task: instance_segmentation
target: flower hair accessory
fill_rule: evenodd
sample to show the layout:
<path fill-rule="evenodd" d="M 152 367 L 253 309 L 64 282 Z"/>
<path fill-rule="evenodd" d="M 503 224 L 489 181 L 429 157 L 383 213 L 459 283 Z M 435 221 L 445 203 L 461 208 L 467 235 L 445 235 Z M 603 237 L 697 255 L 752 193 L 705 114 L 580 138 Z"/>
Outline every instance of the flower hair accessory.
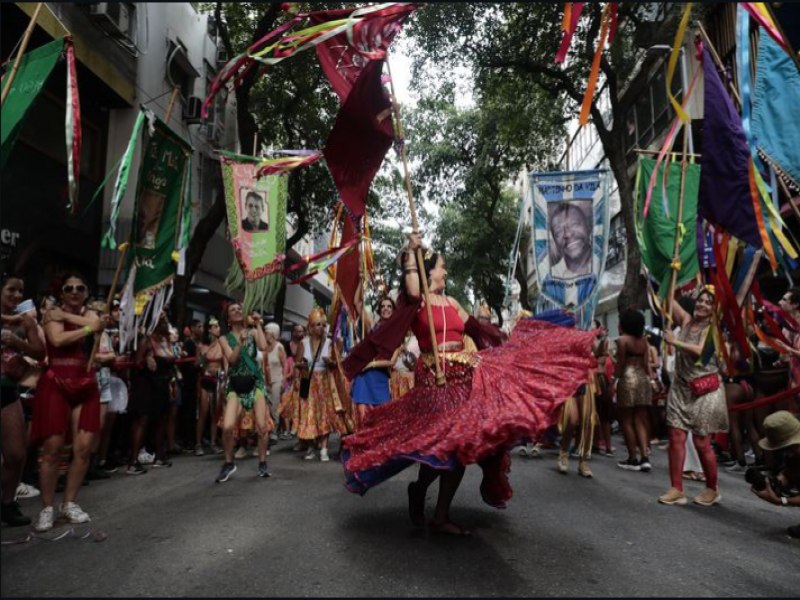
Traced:
<path fill-rule="evenodd" d="M 424 260 L 426 260 L 426 261 L 431 259 L 434 253 L 432 248 L 427 248 L 425 251 L 424 256 Z"/>
<path fill-rule="evenodd" d="M 214 326 L 219 325 L 219 321 L 215 317 L 211 317 L 208 322 L 209 326 Z"/>

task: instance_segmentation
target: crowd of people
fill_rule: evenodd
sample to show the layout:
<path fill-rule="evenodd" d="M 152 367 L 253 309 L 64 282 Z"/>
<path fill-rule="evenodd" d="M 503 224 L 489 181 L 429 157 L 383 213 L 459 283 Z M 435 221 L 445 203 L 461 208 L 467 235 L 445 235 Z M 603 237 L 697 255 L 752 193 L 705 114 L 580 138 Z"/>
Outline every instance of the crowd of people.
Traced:
<path fill-rule="evenodd" d="M 692 501 L 709 507 L 721 501 L 717 465 L 746 476 L 757 496 L 772 504 L 799 505 L 800 437 L 797 396 L 743 406 L 800 384 L 800 289 L 790 289 L 780 302 L 785 315 L 783 334 L 790 344 L 781 355 L 759 338 L 751 361 L 746 361 L 728 339 L 724 359 L 706 352 L 714 305 L 714 289 L 704 287 L 693 299 L 667 302 L 672 327 L 646 328 L 644 314 L 633 309 L 620 313 L 618 338 L 611 341 L 598 321 L 588 333 L 577 330 L 573 323 L 545 318 L 576 332 L 571 338 L 561 331 L 555 335 L 528 312 L 514 320 L 507 336 L 491 325 L 485 312 L 475 319 L 443 292 L 446 273 L 443 256 L 433 254 L 421 263 L 404 258 L 404 288 L 399 298 L 381 297 L 375 307 L 376 319 L 365 323 L 366 339 L 347 353 L 322 309 L 311 310 L 306 325 L 293 325 L 289 339 L 281 340 L 281 327 L 233 302 L 217 317 L 190 321 L 181 336 L 164 313 L 151 333 L 139 332 L 134 349 L 121 355 L 119 342 L 120 302 L 89 301 L 89 282 L 79 273 L 67 273 L 56 295 L 45 297 L 38 307 L 26 301 L 23 278 L 7 274 L 2 281 L 2 521 L 12 527 L 31 524 L 16 499 L 40 495 L 42 506 L 33 528 L 39 533 L 52 529 L 57 519 L 84 524 L 91 517 L 76 501 L 82 485 L 119 473 L 138 477 L 152 469 L 171 468 L 173 455 L 221 455 L 217 483 L 227 482 L 249 452 L 257 456 L 255 476 L 268 479 L 270 446 L 287 440 L 304 460 L 331 462 L 329 436 L 340 435 L 347 488 L 361 494 L 413 463 L 420 466 L 418 478 L 408 486 L 409 515 L 416 525 L 425 524 L 424 505 L 427 488 L 439 477 L 439 497 L 430 530 L 464 536 L 468 530 L 450 520 L 449 509 L 467 464 L 478 463 L 484 471 L 480 492 L 487 504 L 502 508 L 511 497 L 508 450 L 521 444 L 524 456 L 541 456 L 548 446 L 558 455 L 556 469 L 567 475 L 570 455 L 578 459 L 578 474 L 593 478 L 590 461 L 595 456 L 616 457 L 619 469 L 652 472 L 654 449 L 666 450 L 670 488 L 656 500 L 665 505 L 687 505 L 684 480 L 704 481 L 706 487 Z M 418 272 L 424 271 L 431 289 L 430 306 L 423 303 Z M 615 425 L 624 441 L 624 456 L 611 443 Z M 551 378 L 541 376 L 551 364 L 558 367 Z"/>

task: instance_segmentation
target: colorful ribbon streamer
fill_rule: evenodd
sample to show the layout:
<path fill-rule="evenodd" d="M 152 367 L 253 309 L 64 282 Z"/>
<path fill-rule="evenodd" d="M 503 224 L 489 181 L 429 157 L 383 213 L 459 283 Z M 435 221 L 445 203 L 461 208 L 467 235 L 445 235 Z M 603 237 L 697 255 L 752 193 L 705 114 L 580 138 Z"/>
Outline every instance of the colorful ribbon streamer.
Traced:
<path fill-rule="evenodd" d="M 69 212 L 74 215 L 77 210 L 82 139 L 82 127 L 74 45 L 69 36 L 65 40 L 67 67 L 66 112 L 65 121 L 68 180 Z"/>
<path fill-rule="evenodd" d="M 566 2 L 564 9 L 564 16 L 562 22 L 562 29 L 563 33 L 562 40 L 555 57 L 555 62 L 560 63 L 564 62 L 573 37 L 583 8 L 586 2 Z"/>
<path fill-rule="evenodd" d="M 669 60 L 668 65 L 666 81 L 666 88 L 668 97 L 679 119 L 685 124 L 689 122 L 689 117 L 672 93 L 671 85 L 673 80 L 677 61 L 688 24 L 693 4 L 691 2 L 686 5 L 677 31 L 676 32 L 672 50 Z"/>
<path fill-rule="evenodd" d="M 767 32 L 780 46 L 786 53 L 792 56 L 792 51 L 786 41 L 781 34 L 767 6 L 762 2 L 742 2 L 738 4 L 748 12 Z"/>
<path fill-rule="evenodd" d="M 609 5 L 606 3 L 601 16 L 602 23 L 601 25 L 600 38 L 596 48 L 582 105 L 579 119 L 579 123 L 581 127 L 588 123 L 591 108 L 599 74 L 600 63 L 608 35 L 609 27 Z"/>

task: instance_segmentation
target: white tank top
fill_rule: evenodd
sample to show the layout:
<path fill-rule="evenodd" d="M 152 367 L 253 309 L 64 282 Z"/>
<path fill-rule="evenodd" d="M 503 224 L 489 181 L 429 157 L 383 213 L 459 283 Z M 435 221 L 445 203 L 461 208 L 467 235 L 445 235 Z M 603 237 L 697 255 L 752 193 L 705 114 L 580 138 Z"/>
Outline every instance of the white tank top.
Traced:
<path fill-rule="evenodd" d="M 314 365 L 314 371 L 324 371 L 326 368 L 323 359 L 329 357 L 330 347 L 330 340 L 326 338 L 323 345 L 316 362 Z M 309 367 L 314 359 L 314 355 L 311 350 L 311 344 L 310 339 L 307 337 L 303 339 L 304 357 L 307 362 Z"/>
<path fill-rule="evenodd" d="M 270 373 L 270 377 L 273 384 L 281 383 L 283 378 L 283 371 L 281 365 L 279 354 L 280 348 L 280 344 L 278 341 L 273 349 L 267 356 L 268 362 L 268 368 Z"/>

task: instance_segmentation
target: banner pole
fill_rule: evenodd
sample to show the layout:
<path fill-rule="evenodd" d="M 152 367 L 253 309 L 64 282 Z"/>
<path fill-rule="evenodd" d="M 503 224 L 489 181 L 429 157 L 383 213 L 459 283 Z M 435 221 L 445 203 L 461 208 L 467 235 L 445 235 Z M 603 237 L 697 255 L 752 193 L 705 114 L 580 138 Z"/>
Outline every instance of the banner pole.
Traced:
<path fill-rule="evenodd" d="M 391 70 L 387 52 L 386 63 L 390 83 L 392 111 L 396 125 L 396 138 L 400 146 L 400 150 L 404 171 L 404 178 L 412 221 L 412 228 L 414 232 L 419 232 L 419 224 L 412 190 L 407 157 L 403 137 L 403 131 L 399 113 L 399 107 L 397 103 Z M 420 275 L 428 322 L 435 367 L 435 374 L 436 384 L 442 387 L 446 382 L 445 376 L 442 371 L 440 363 L 433 318 L 432 307 L 430 301 L 430 293 L 427 278 L 425 273 L 423 256 L 421 248 L 417 248 L 416 253 L 417 262 L 421 270 Z"/>
<path fill-rule="evenodd" d="M 116 269 L 113 277 L 106 304 L 106 311 L 110 314 L 112 302 L 117 288 L 118 282 L 122 269 L 126 252 L 129 245 L 128 243 L 123 243 L 119 245 L 120 255 Z M 93 346 L 87 366 L 87 373 L 90 372 L 97 352 L 99 348 L 101 334 L 97 333 L 95 337 Z"/>
<path fill-rule="evenodd" d="M 0 103 L 5 101 L 10 91 L 12 83 L 19 68 L 20 63 L 31 37 L 39 14 L 45 3 L 39 1 L 33 14 L 25 31 L 13 65 L 5 85 L 2 91 L 2 96 L 0 99 Z"/>
<path fill-rule="evenodd" d="M 175 86 L 172 92 L 168 106 L 165 116 L 165 124 L 169 125 L 174 106 L 180 89 L 178 86 Z"/>
<path fill-rule="evenodd" d="M 687 153 L 688 136 L 687 132 L 692 123 L 684 124 L 681 166 L 680 185 L 675 232 L 675 237 L 670 285 L 667 296 L 670 300 L 667 309 L 667 321 L 671 324 L 673 323 L 672 314 L 673 304 L 675 301 L 674 294 L 677 283 L 677 278 L 680 267 L 680 236 L 682 221 L 686 173 L 688 168 Z M 670 163 L 665 163 L 665 171 L 668 167 Z"/>

